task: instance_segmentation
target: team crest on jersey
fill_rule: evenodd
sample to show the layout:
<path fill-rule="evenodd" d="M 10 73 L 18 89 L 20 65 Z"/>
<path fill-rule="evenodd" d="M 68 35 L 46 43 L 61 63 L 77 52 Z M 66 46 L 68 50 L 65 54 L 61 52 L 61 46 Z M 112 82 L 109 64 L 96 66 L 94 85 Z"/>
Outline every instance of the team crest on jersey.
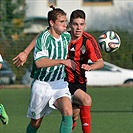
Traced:
<path fill-rule="evenodd" d="M 83 44 L 81 48 L 81 53 L 84 54 L 85 54 L 86 50 L 86 48 Z"/>
<path fill-rule="evenodd" d="M 31 112 L 32 116 L 36 116 L 36 113 L 35 112 Z"/>
<path fill-rule="evenodd" d="M 65 49 L 66 45 L 66 41 L 63 41 L 63 46 Z"/>

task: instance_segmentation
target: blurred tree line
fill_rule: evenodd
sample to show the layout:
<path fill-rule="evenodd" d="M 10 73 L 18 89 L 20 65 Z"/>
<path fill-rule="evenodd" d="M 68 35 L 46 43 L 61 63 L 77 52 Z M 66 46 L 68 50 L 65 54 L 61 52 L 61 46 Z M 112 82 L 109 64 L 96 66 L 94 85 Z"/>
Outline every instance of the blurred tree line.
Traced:
<path fill-rule="evenodd" d="M 121 44 L 119 50 L 111 53 L 106 53 L 102 51 L 101 52 L 102 55 L 104 60 L 108 62 L 112 63 L 121 67 L 129 69 L 133 69 L 133 34 L 131 33 L 121 31 L 117 30 L 112 30 L 115 32 L 119 35 L 121 40 Z M 96 39 L 97 41 L 99 37 L 102 32 L 93 32 L 90 34 L 94 35 L 94 36 Z"/>
<path fill-rule="evenodd" d="M 31 25 L 24 22 L 25 18 L 26 9 L 26 5 L 24 0 L 0 0 L 0 5 L 1 3 L 0 10 L 0 54 L 2 54 L 3 58 L 8 61 L 12 69 L 15 73 L 16 74 L 18 83 L 19 83 L 21 79 L 25 72 L 26 68 L 28 68 L 31 66 L 33 58 L 33 50 L 29 56 L 27 61 L 23 67 L 17 68 L 13 65 L 13 59 L 19 52 L 23 51 L 30 42 L 36 35 L 34 34 L 28 34 L 24 33 L 24 30 L 25 28 L 30 26 Z M 121 40 L 121 45 L 119 50 L 113 53 L 106 53 L 102 51 L 101 52 L 104 60 L 117 65 L 121 67 L 126 68 L 133 69 L 133 39 L 132 34 L 130 34 L 127 32 L 116 31 L 118 30 L 114 31 L 120 36 Z M 98 40 L 98 38 L 102 32 L 101 30 L 100 32 L 94 31 L 96 32 L 87 31 L 91 34 Z"/>
<path fill-rule="evenodd" d="M 30 24 L 25 22 L 26 7 L 25 0 L 0 0 L 0 38 L 0 53 L 3 57 L 3 59 L 7 60 L 9 63 L 11 67 L 17 76 L 17 80 L 19 81 L 24 73 L 26 68 L 30 66 L 31 65 L 32 55 L 31 53 L 28 59 L 28 60 L 24 66 L 20 68 L 16 68 L 13 64 L 13 58 L 20 52 L 24 50 L 27 45 L 28 45 L 35 35 L 29 35 L 24 33 L 24 30 L 25 28 L 30 26 Z"/>

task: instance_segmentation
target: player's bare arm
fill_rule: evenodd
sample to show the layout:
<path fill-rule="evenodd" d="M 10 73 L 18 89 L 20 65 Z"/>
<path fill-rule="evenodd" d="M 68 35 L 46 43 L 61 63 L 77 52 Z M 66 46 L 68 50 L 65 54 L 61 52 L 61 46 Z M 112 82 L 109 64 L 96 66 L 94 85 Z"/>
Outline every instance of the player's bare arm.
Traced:
<path fill-rule="evenodd" d="M 2 67 L 2 63 L 0 63 L 0 70 Z"/>
<path fill-rule="evenodd" d="M 18 67 L 23 66 L 26 61 L 27 61 L 28 56 L 31 51 L 35 46 L 35 44 L 36 40 L 39 35 L 39 33 L 31 42 L 24 51 L 20 52 L 14 59 L 13 57 L 13 64 Z"/>
<path fill-rule="evenodd" d="M 103 59 L 99 59 L 95 62 L 93 63 L 95 64 L 90 65 L 86 64 L 82 64 L 81 68 L 88 71 L 99 69 L 103 67 L 104 65 Z"/>
<path fill-rule="evenodd" d="M 64 65 L 69 67 L 73 69 L 74 71 L 76 67 L 76 63 L 72 60 L 69 59 L 65 60 L 54 60 L 46 58 L 42 58 L 36 61 L 36 67 L 38 68 L 49 67 L 63 64 Z"/>

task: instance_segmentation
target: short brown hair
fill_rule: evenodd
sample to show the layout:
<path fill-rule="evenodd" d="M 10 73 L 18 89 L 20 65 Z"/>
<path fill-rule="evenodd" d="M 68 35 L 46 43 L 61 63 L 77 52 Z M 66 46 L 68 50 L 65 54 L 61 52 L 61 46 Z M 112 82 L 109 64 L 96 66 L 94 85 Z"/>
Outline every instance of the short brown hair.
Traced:
<path fill-rule="evenodd" d="M 54 23 L 55 21 L 56 20 L 58 15 L 65 15 L 66 17 L 66 13 L 61 9 L 59 8 L 55 8 L 52 4 L 50 7 L 50 8 L 54 9 L 48 12 L 48 23 L 50 27 L 50 23 L 49 23 L 51 19 Z"/>
<path fill-rule="evenodd" d="M 86 15 L 85 17 L 85 12 L 82 10 L 79 9 L 75 10 L 71 13 L 70 18 L 70 23 L 72 23 L 73 19 L 80 18 L 81 18 L 85 19 Z"/>

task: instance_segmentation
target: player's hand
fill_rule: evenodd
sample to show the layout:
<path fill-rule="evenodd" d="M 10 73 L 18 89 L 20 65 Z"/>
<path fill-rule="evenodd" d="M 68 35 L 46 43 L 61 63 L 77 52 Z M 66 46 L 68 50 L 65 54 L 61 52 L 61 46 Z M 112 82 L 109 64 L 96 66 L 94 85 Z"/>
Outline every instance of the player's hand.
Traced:
<path fill-rule="evenodd" d="M 13 64 L 18 67 L 23 66 L 27 59 L 28 55 L 27 56 L 26 52 L 22 51 L 24 52 L 20 52 L 14 59 L 13 57 Z"/>
<path fill-rule="evenodd" d="M 69 59 L 68 59 L 66 60 L 65 61 L 65 65 L 73 69 L 74 71 L 76 68 L 76 64 L 73 60 Z"/>
<path fill-rule="evenodd" d="M 91 66 L 87 64 L 82 64 L 81 68 L 87 71 L 91 71 Z"/>

